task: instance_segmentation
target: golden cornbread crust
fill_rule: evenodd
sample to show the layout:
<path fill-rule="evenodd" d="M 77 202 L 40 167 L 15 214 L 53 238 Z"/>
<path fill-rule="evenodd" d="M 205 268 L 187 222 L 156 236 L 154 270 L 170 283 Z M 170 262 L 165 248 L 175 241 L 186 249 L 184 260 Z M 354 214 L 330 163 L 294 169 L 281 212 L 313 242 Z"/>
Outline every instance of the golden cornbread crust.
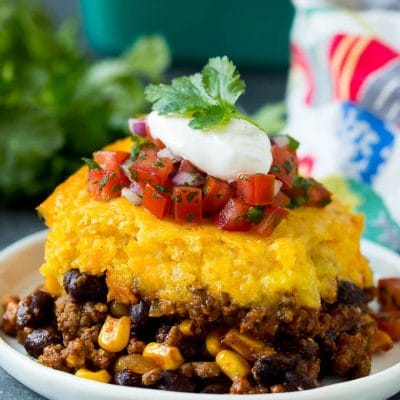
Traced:
<path fill-rule="evenodd" d="M 224 232 L 212 224 L 180 224 L 167 220 L 158 220 L 142 207 L 135 207 L 122 197 L 106 202 L 91 199 L 86 189 L 87 168 L 83 167 L 57 188 L 54 192 L 38 209 L 50 229 L 45 252 L 45 262 L 41 269 L 48 290 L 53 294 L 60 294 L 64 274 L 72 267 L 92 275 L 99 275 L 106 272 L 110 298 L 125 303 L 134 302 L 133 289 L 138 290 L 142 296 L 186 304 L 193 298 L 192 288 L 206 288 L 212 297 L 217 297 L 222 293 L 227 293 L 235 304 L 242 306 L 278 304 L 283 295 L 293 296 L 298 306 L 318 308 L 323 300 L 330 303 L 336 299 L 336 283 L 338 278 L 352 281 L 361 288 L 372 286 L 372 274 L 367 261 L 360 252 L 359 243 L 363 227 L 363 217 L 350 213 L 345 206 L 335 202 L 324 208 L 301 207 L 291 211 L 275 230 L 271 237 L 261 237 L 251 233 Z M 131 144 L 130 138 L 111 145 L 108 149 L 129 151 Z"/>

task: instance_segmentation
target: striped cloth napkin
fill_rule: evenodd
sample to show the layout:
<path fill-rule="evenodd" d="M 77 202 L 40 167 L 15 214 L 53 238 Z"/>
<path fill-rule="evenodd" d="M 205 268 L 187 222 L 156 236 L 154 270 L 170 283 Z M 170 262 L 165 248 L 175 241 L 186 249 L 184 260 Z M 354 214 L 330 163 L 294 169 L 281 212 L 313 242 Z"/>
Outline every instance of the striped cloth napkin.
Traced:
<path fill-rule="evenodd" d="M 400 0 L 350 0 L 345 1 L 313 0 L 294 0 L 296 13 L 291 35 L 291 64 L 287 96 L 288 122 L 285 130 L 302 142 L 299 154 L 301 172 L 325 179 L 328 186 L 343 199 L 347 199 L 354 209 L 366 215 L 366 237 L 400 252 Z"/>

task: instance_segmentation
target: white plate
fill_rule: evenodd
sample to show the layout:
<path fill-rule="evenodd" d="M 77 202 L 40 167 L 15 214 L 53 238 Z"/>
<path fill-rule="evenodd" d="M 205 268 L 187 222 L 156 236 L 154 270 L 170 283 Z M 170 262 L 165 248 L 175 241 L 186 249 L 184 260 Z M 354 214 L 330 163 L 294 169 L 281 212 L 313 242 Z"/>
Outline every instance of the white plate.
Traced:
<path fill-rule="evenodd" d="M 206 400 L 227 398 L 231 399 L 236 396 L 228 395 L 216 395 L 169 392 L 147 389 L 116 386 L 77 378 L 72 375 L 51 369 L 40 365 L 27 356 L 23 348 L 14 340 L 0 333 L 0 365 L 15 378 L 31 389 L 50 399 L 59 400 L 83 399 L 88 400 L 185 400 L 196 398 Z M 374 356 L 372 371 L 370 376 L 354 380 L 327 385 L 316 389 L 300 392 L 273 394 L 251 395 L 240 395 L 240 400 L 322 400 L 354 399 L 372 400 L 385 399 L 400 391 L 400 344 L 396 344 L 395 348 L 389 352 Z M 46 232 L 39 232 L 17 242 L 0 253 L 0 295 L 16 293 L 21 294 L 27 293 L 41 281 L 37 270 L 43 260 L 43 248 Z M 400 275 L 400 257 L 388 250 L 375 244 L 363 241 L 363 253 L 369 258 L 374 269 L 376 278 Z"/>

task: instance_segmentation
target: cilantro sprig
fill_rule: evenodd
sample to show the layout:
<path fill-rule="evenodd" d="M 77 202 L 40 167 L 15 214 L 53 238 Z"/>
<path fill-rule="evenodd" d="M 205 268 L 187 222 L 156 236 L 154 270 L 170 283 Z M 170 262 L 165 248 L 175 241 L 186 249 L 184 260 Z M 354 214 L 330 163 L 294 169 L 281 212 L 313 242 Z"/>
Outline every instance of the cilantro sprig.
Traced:
<path fill-rule="evenodd" d="M 245 119 L 254 124 L 248 117 L 240 113 L 235 106 L 236 101 L 245 92 L 245 84 L 235 66 L 226 56 L 222 57 L 211 58 L 208 63 L 204 66 L 201 72 L 193 75 L 180 77 L 173 80 L 170 85 L 162 84 L 151 84 L 146 88 L 145 93 L 146 99 L 153 104 L 153 109 L 162 115 L 170 114 L 187 115 L 191 115 L 189 126 L 195 129 L 208 129 L 214 126 L 226 124 L 234 117 L 238 118 Z"/>
<path fill-rule="evenodd" d="M 84 157 L 81 158 L 89 168 L 89 170 L 93 170 L 97 169 L 101 170 L 102 169 L 98 163 L 95 160 Z"/>

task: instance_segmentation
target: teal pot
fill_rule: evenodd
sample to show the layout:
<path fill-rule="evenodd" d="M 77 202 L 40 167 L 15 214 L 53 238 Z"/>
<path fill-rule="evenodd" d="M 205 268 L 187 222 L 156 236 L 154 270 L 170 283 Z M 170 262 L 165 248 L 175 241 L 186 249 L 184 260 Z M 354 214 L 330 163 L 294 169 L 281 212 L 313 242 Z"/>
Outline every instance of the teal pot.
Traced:
<path fill-rule="evenodd" d="M 175 61 L 193 63 L 204 62 L 208 57 L 218 55 L 227 55 L 240 65 L 260 67 L 268 66 L 277 69 L 286 67 L 288 62 L 288 35 L 293 13 L 293 8 L 288 0 L 252 0 L 248 1 L 238 0 L 205 0 L 199 1 L 167 0 L 80 0 L 84 29 L 89 43 L 95 52 L 101 55 L 116 55 L 131 44 L 137 37 L 147 34 L 158 33 L 164 35 L 171 47 Z"/>

